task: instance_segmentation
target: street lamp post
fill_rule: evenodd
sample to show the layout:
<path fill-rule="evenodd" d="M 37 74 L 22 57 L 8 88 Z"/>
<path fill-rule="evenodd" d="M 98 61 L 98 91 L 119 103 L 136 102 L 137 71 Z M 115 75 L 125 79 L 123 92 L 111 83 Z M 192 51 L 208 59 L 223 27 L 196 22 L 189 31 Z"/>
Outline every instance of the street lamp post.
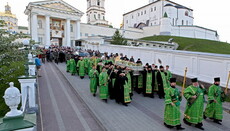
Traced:
<path fill-rule="evenodd" d="M 29 70 L 28 72 L 29 68 L 28 65 L 28 61 L 27 57 L 29 53 L 29 49 L 28 48 L 29 44 L 29 40 L 25 39 L 24 41 L 23 39 L 23 45 L 26 47 L 25 50 L 26 53 L 25 54 L 26 63 L 25 64 L 25 76 L 29 76 Z"/>

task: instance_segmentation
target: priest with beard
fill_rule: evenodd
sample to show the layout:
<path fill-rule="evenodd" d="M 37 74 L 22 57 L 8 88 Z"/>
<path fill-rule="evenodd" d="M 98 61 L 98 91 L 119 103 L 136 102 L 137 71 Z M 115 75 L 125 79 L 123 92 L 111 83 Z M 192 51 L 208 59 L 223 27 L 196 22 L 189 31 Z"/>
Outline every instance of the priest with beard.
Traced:
<path fill-rule="evenodd" d="M 125 75 L 125 73 L 120 73 L 118 79 L 119 83 L 119 87 L 118 85 L 119 90 L 118 101 L 122 103 L 124 106 L 128 106 L 128 105 L 131 101 L 130 96 L 128 83 L 128 79 Z"/>
<path fill-rule="evenodd" d="M 146 66 L 148 67 L 144 69 L 143 78 L 143 94 L 144 96 L 148 96 L 152 98 L 154 98 L 154 92 L 153 94 L 154 88 L 153 90 L 154 86 L 155 79 L 152 69 L 153 68 L 149 65 L 150 66 Z"/>
<path fill-rule="evenodd" d="M 109 68 L 107 72 L 109 76 L 108 80 L 109 84 L 108 83 L 109 93 L 110 99 L 114 99 L 115 97 L 115 90 L 114 86 L 115 88 L 115 83 L 117 70 L 114 69 L 114 65 L 112 64 Z"/>
<path fill-rule="evenodd" d="M 167 73 L 164 71 L 164 67 L 162 66 L 160 66 L 160 70 L 157 74 L 157 78 L 158 90 L 158 94 L 160 99 L 164 98 L 165 93 L 164 92 L 168 87 L 167 80 L 166 75 L 167 77 Z"/>

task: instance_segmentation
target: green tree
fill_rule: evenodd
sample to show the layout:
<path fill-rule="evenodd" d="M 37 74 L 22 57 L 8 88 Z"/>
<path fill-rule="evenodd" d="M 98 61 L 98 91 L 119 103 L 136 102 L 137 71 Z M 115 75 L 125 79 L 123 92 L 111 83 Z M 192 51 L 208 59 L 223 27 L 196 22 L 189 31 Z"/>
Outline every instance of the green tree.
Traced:
<path fill-rule="evenodd" d="M 3 98 L 5 90 L 9 87 L 9 82 L 14 82 L 16 87 L 19 87 L 19 83 L 17 77 L 21 75 L 24 75 L 24 70 L 25 56 L 25 52 L 19 49 L 19 48 L 23 46 L 22 44 L 18 43 L 14 43 L 14 41 L 15 39 L 22 37 L 16 34 L 11 34 L 7 32 L 3 29 L 0 29 L 0 116 L 4 116 L 9 109 L 8 108 L 5 103 Z M 5 24 L 5 22 L 1 20 L 0 21 L 0 25 L 2 28 Z"/>
<path fill-rule="evenodd" d="M 119 30 L 116 30 L 112 38 L 111 44 L 118 45 L 127 45 L 127 40 L 124 38 L 123 37 L 120 33 Z"/>

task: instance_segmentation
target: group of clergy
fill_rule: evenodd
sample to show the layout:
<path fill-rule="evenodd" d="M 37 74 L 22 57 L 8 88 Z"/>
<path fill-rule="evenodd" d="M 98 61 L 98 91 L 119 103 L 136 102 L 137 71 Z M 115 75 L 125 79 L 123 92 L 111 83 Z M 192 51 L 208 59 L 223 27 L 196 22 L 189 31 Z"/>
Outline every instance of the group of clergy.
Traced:
<path fill-rule="evenodd" d="M 117 103 L 120 103 L 126 106 L 131 102 L 133 94 L 133 90 L 140 94 L 141 93 L 146 97 L 154 98 L 155 91 L 160 99 L 166 98 L 165 99 L 164 125 L 168 128 L 172 128 L 176 127 L 177 130 L 182 130 L 185 128 L 181 127 L 180 114 L 181 116 L 180 104 L 182 100 L 183 95 L 187 101 L 185 112 L 183 113 L 184 117 L 183 122 L 191 127 L 193 125 L 197 128 L 204 130 L 202 120 L 208 118 L 212 119 L 215 123 L 220 124 L 223 118 L 223 111 L 222 104 L 226 97 L 226 92 L 223 92 L 220 86 L 220 78 L 214 78 L 214 84 L 209 87 L 208 91 L 203 87 L 205 86 L 199 84 L 197 78 L 191 79 L 192 85 L 188 86 L 182 93 L 176 87 L 176 78 L 172 78 L 172 74 L 169 70 L 169 66 L 166 66 L 166 69 L 162 66 L 159 67 L 153 64 L 151 65 L 147 64 L 143 67 L 143 71 L 140 71 L 140 74 L 136 75 L 133 70 L 125 66 L 115 64 L 119 56 L 115 57 L 112 59 L 108 58 L 102 59 L 96 56 L 90 57 L 85 57 L 85 58 L 78 56 L 77 58 L 73 57 L 67 61 L 67 71 L 73 75 L 78 74 L 82 80 L 87 73 L 90 79 L 90 90 L 94 97 L 99 86 L 99 97 L 107 103 L 108 98 L 115 99 Z M 208 93 L 208 101 L 205 111 L 204 108 L 204 95 Z M 140 59 L 135 63 L 142 67 Z"/>

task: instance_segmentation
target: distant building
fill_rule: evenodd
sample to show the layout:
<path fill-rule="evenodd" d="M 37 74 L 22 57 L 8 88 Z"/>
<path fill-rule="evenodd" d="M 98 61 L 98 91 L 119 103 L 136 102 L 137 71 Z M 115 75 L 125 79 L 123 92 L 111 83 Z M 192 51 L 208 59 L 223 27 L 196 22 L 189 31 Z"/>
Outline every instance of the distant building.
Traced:
<path fill-rule="evenodd" d="M 149 4 L 146 5 L 126 13 L 123 16 L 124 21 L 123 24 L 123 28 L 126 29 L 139 29 L 143 30 L 144 34 L 144 36 L 163 35 L 179 36 L 184 37 L 197 38 L 213 40 L 219 40 L 219 37 L 217 31 L 198 26 L 193 25 L 194 18 L 193 15 L 193 10 L 189 8 L 169 0 L 149 0 Z"/>
<path fill-rule="evenodd" d="M 20 33 L 28 34 L 28 27 L 26 27 L 18 26 L 18 20 L 15 14 L 12 14 L 11 9 L 11 8 L 8 4 L 7 2 L 7 5 L 5 7 L 5 12 L 0 12 L 0 20 L 4 20 L 6 25 L 7 26 L 1 27 L 1 29 L 5 29 L 8 33 L 9 32 L 13 34 Z"/>
<path fill-rule="evenodd" d="M 78 45 L 79 42 L 83 40 L 82 44 L 83 43 L 92 42 L 92 40 L 96 40 L 97 36 L 101 36 L 110 37 L 118 30 L 124 38 L 131 39 L 137 39 L 149 36 L 160 35 L 182 36 L 183 37 L 197 38 L 215 40 L 219 40 L 218 37 L 217 31 L 216 31 L 193 25 L 193 10 L 191 9 L 168 0 L 150 0 L 150 3 L 144 6 L 137 9 L 124 14 L 123 17 L 122 29 L 111 28 L 108 26 L 108 22 L 105 17 L 106 14 L 105 9 L 105 0 L 87 0 L 87 9 L 86 13 L 87 19 L 87 23 L 81 23 L 81 18 L 84 13 L 73 6 L 69 4 L 63 0 L 47 0 L 43 1 L 31 2 L 27 5 L 24 13 L 28 16 L 29 30 L 31 34 L 32 39 L 41 44 L 47 46 L 53 44 L 61 46 L 69 46 L 73 47 Z M 155 45 L 148 44 L 152 47 Z"/>

